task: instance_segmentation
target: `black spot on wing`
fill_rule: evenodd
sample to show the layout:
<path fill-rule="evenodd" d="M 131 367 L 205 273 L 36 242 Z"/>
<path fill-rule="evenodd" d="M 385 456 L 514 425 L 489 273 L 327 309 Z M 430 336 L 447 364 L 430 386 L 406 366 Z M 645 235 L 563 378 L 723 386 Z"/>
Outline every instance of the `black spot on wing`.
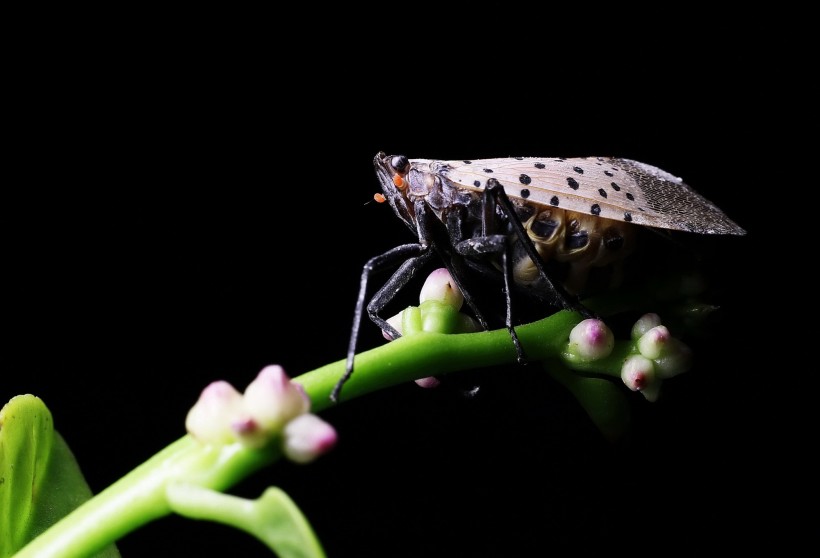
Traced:
<path fill-rule="evenodd" d="M 531 182 L 531 177 L 525 174 L 521 174 L 519 177 L 519 181 L 523 184 L 528 186 Z"/>
<path fill-rule="evenodd" d="M 556 196 L 552 196 L 552 197 L 550 200 L 550 204 L 557 207 L 559 204 L 559 198 Z"/>
<path fill-rule="evenodd" d="M 478 180 L 474 180 L 473 185 L 476 187 L 480 187 L 480 181 Z"/>
<path fill-rule="evenodd" d="M 543 169 L 547 166 L 543 163 L 539 162 L 535 163 L 534 162 L 534 167 L 538 169 Z"/>
<path fill-rule="evenodd" d="M 584 172 L 584 171 L 581 167 L 575 166 L 574 165 L 573 169 L 575 172 L 579 174 L 583 174 Z"/>
<path fill-rule="evenodd" d="M 570 188 L 574 190 L 578 190 L 579 188 L 579 184 L 575 179 L 571 177 L 567 177 L 567 182 Z"/>
<path fill-rule="evenodd" d="M 597 204 L 593 204 L 590 210 L 593 215 L 600 215 L 601 209 L 599 205 Z"/>
<path fill-rule="evenodd" d="M 631 222 L 632 220 L 632 216 L 630 212 L 624 212 L 623 220 L 626 222 Z"/>
<path fill-rule="evenodd" d="M 600 195 L 604 198 L 607 198 L 607 194 L 606 191 L 602 188 L 601 187 L 598 191 L 599 195 Z"/>
<path fill-rule="evenodd" d="M 528 189 L 522 189 L 521 192 L 521 196 L 524 198 L 528 198 L 530 195 L 530 190 Z"/>

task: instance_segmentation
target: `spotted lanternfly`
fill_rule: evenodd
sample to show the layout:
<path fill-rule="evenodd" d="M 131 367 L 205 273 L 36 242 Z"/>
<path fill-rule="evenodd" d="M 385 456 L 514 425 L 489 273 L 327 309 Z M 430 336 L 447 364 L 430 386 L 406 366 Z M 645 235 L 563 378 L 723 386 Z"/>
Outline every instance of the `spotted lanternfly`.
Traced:
<path fill-rule="evenodd" d="M 343 385 L 352 373 L 358 332 L 365 306 L 368 279 L 372 273 L 384 269 L 397 269 L 366 306 L 370 320 L 395 338 L 400 335 L 378 314 L 435 253 L 440 257 L 465 296 L 465 300 L 485 330 L 489 326 L 463 280 L 471 272 L 502 279 L 506 302 L 506 325 L 522 361 L 523 353 L 513 327 L 510 308 L 510 288 L 522 288 L 555 307 L 576 310 L 587 316 L 592 315 L 576 299 L 592 268 L 618 264 L 633 250 L 637 226 L 705 234 L 744 235 L 744 230 L 679 178 L 656 167 L 632 160 L 606 157 L 560 158 L 523 157 L 445 161 L 423 159 L 409 160 L 406 156 L 378 154 L 373 161 L 385 198 L 399 218 L 418 236 L 418 242 L 399 246 L 369 260 L 364 267 L 348 352 L 346 371 L 330 396 L 336 402 Z M 564 277 L 558 281 L 548 270 L 548 265 L 566 266 Z"/>

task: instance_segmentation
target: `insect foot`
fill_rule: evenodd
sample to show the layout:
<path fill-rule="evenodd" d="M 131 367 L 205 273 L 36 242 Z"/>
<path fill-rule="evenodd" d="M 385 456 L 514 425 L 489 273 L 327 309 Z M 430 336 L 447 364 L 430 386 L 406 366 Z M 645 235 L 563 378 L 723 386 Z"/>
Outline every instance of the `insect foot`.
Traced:
<path fill-rule="evenodd" d="M 280 365 L 266 366 L 241 394 L 229 383 L 221 380 L 213 382 L 206 387 L 186 417 L 186 427 L 190 435 L 204 444 L 226 445 L 238 442 L 246 447 L 259 448 L 272 443 L 280 443 L 285 456 L 298 463 L 307 463 L 335 446 L 337 436 L 334 428 L 316 415 L 310 413 L 310 402 L 301 385 L 290 380 Z"/>

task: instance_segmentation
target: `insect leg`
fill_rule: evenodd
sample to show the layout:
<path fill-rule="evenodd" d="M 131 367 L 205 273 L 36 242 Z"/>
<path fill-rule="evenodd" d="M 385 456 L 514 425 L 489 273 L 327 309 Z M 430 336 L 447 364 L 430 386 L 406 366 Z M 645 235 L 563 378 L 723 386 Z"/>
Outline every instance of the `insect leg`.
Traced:
<path fill-rule="evenodd" d="M 586 318 L 595 317 L 593 313 L 579 302 L 576 297 L 571 296 L 561 284 L 553 281 L 546 272 L 543 262 L 537 252 L 535 247 L 517 216 L 512 203 L 501 185 L 494 177 L 487 181 L 485 193 L 496 200 L 508 217 L 510 223 L 516 235 L 544 281 L 552 293 L 556 304 L 561 306 L 565 309 L 576 311 Z"/>
<path fill-rule="evenodd" d="M 456 249 L 459 254 L 467 256 L 480 256 L 490 254 L 500 254 L 502 273 L 504 283 L 505 305 L 506 309 L 505 324 L 516 349 L 518 363 L 527 362 L 522 346 L 513 326 L 511 293 L 513 289 L 512 282 L 512 265 L 506 235 L 488 235 L 482 237 L 467 239 L 457 244 Z M 481 228 L 485 231 L 490 230 L 488 225 Z"/>
<path fill-rule="evenodd" d="M 397 261 L 405 261 L 387 283 L 396 289 L 404 285 L 412 276 L 412 272 L 408 274 L 406 269 L 421 258 L 426 259 L 423 255 L 431 253 L 428 247 L 421 244 L 406 244 L 391 249 L 386 252 L 367 261 L 363 268 L 358 296 L 355 308 L 353 321 L 347 354 L 345 373 L 335 386 L 330 395 L 330 399 L 335 403 L 337 401 L 343 385 L 353 373 L 353 364 L 359 332 L 365 307 L 365 302 L 369 280 L 372 274 L 386 268 L 393 267 Z M 382 300 L 382 308 L 390 299 L 384 295 L 387 285 L 384 286 L 376 296 Z M 380 326 L 392 333 L 398 333 L 380 317 Z M 396 290 L 390 291 L 395 295 Z"/>
<path fill-rule="evenodd" d="M 423 251 L 418 255 L 403 262 L 390 278 L 371 299 L 367 306 L 368 315 L 373 322 L 384 331 L 390 334 L 393 339 L 400 337 L 400 333 L 378 314 L 416 274 L 426 263 L 429 258 L 435 253 L 431 250 L 425 249 L 418 245 Z"/>
<path fill-rule="evenodd" d="M 471 292 L 464 283 L 468 272 L 463 256 L 458 250 L 458 246 L 463 240 L 462 223 L 464 219 L 464 212 L 462 207 L 456 207 L 446 212 L 445 222 L 449 238 L 445 241 L 436 241 L 435 248 L 441 252 L 441 258 L 459 290 L 462 294 L 465 302 L 472 312 L 482 329 L 489 330 L 489 325 Z"/>

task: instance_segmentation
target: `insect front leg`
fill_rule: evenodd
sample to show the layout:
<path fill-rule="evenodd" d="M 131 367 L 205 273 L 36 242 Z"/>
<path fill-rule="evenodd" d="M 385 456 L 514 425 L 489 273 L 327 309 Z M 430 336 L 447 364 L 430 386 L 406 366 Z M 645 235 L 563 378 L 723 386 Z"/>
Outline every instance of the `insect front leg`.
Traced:
<path fill-rule="evenodd" d="M 422 269 L 434 252 L 428 248 L 418 245 L 421 251 L 419 255 L 403 262 L 390 278 L 371 299 L 367 306 L 368 315 L 372 322 L 385 331 L 394 339 L 402 335 L 383 318 L 379 314 L 395 297 L 402 288 L 415 277 L 417 272 Z"/>
<path fill-rule="evenodd" d="M 354 313 L 353 323 L 347 352 L 345 373 L 339 380 L 330 394 L 330 398 L 334 403 L 338 401 L 339 395 L 344 384 L 352 375 L 355 355 L 359 332 L 365 308 L 365 304 L 369 281 L 373 273 L 396 267 L 397 262 L 403 262 L 392 276 L 386 285 L 380 289 L 374 299 L 378 299 L 375 305 L 372 301 L 368 306 L 368 313 L 373 321 L 393 335 L 399 335 L 387 322 L 376 315 L 376 311 L 384 307 L 396 293 L 413 275 L 416 268 L 421 266 L 431 252 L 428 246 L 418 243 L 398 246 L 368 260 L 364 266 L 360 280 L 360 286 Z"/>

